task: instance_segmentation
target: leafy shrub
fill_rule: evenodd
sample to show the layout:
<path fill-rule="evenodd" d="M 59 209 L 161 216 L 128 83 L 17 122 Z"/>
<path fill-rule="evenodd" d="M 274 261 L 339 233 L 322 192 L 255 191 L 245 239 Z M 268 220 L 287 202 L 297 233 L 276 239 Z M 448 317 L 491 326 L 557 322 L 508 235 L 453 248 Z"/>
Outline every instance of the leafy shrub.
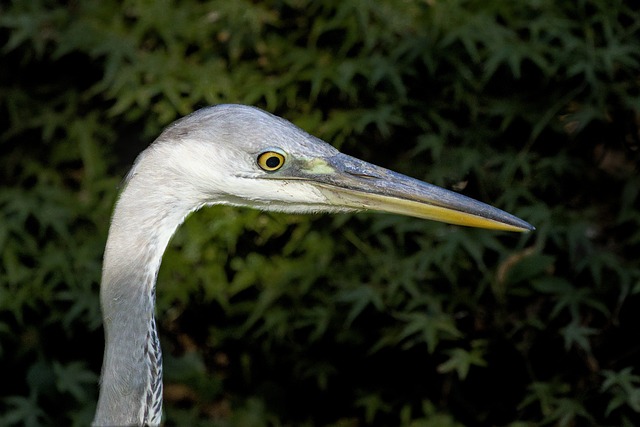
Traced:
<path fill-rule="evenodd" d="M 640 180 L 638 176 L 640 112 L 640 13 L 625 1 L 583 0 L 578 2 L 477 0 L 410 2 L 390 1 L 150 2 L 143 0 L 59 3 L 41 0 L 0 5 L 0 253 L 0 359 L 4 374 L 0 387 L 0 425 L 87 425 L 93 416 L 102 351 L 98 290 L 102 252 L 119 181 L 135 157 L 169 122 L 204 105 L 226 102 L 254 104 L 283 116 L 353 155 L 495 204 L 530 221 L 538 231 L 518 236 L 373 214 L 306 217 L 218 207 L 195 213 L 177 233 L 165 256 L 158 283 L 158 317 L 165 355 L 166 425 L 425 425 L 634 425 L 640 422 L 640 379 L 636 330 L 640 288 Z"/>

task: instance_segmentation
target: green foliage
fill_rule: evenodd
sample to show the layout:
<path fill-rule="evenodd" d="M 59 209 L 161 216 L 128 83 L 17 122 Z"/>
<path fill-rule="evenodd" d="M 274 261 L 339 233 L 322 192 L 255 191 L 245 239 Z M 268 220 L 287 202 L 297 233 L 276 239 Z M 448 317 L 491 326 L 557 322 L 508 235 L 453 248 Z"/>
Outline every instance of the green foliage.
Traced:
<path fill-rule="evenodd" d="M 164 258 L 158 281 L 158 321 L 165 354 L 166 425 L 215 426 L 345 426 L 378 425 L 427 426 L 640 425 L 637 328 L 640 310 L 640 157 L 640 14 L 630 2 L 597 0 L 558 2 L 549 0 L 353 1 L 86 1 L 61 4 L 46 0 L 16 1 L 0 6 L 0 362 L 0 426 L 88 425 L 94 412 L 103 345 L 98 298 L 101 258 L 118 184 L 135 157 L 170 122 L 204 105 L 227 102 L 257 105 L 289 119 L 310 132 L 359 157 L 491 203 L 535 224 L 536 233 L 519 235 L 461 228 L 388 215 L 293 216 L 221 207 L 198 211 L 178 230 Z"/>

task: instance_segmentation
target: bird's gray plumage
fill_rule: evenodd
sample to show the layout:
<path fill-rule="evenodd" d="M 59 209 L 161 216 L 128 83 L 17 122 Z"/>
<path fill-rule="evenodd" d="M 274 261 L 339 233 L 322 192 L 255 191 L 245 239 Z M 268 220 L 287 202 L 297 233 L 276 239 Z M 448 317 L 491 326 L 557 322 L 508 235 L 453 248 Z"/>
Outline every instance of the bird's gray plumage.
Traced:
<path fill-rule="evenodd" d="M 159 423 L 162 387 L 161 378 L 161 356 L 154 320 L 154 297 L 156 277 L 162 255 L 171 236 L 189 212 L 207 204 L 221 203 L 269 208 L 269 199 L 258 192 L 250 192 L 248 201 L 238 196 L 237 183 L 261 173 L 255 166 L 255 156 L 262 150 L 274 145 L 305 155 L 330 155 L 336 152 L 334 148 L 307 134 L 286 121 L 255 108 L 235 105 L 223 105 L 202 109 L 170 125 L 149 148 L 139 156 L 124 183 L 124 187 L 114 212 L 104 257 L 101 295 L 106 341 L 99 400 L 94 425 L 151 425 Z"/>
<path fill-rule="evenodd" d="M 221 204 L 300 213 L 323 211 L 328 212 L 373 209 L 474 226 L 519 231 L 534 229 L 529 224 L 511 215 L 476 201 L 344 155 L 328 144 L 308 134 L 287 121 L 255 108 L 236 105 L 221 105 L 202 109 L 168 126 L 155 142 L 139 156 L 124 182 L 124 186 L 114 211 L 105 250 L 100 294 L 106 340 L 99 399 L 94 422 L 95 426 L 132 425 L 159 425 L 161 418 L 162 392 L 161 353 L 154 319 L 155 283 L 162 255 L 173 233 L 189 213 L 205 205 Z M 257 161 L 263 153 L 274 153 L 282 159 L 272 170 Z"/>

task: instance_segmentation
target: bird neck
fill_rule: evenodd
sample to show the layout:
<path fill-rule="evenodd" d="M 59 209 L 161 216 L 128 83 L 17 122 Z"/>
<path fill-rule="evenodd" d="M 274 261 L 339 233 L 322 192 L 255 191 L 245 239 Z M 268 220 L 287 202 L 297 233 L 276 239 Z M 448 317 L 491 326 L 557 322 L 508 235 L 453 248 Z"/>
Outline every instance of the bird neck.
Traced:
<path fill-rule="evenodd" d="M 196 207 L 174 196 L 175 190 L 166 185 L 147 181 L 144 176 L 135 176 L 130 179 L 115 208 L 105 251 L 101 287 L 101 302 L 105 334 L 105 349 L 99 398 L 94 425 L 159 425 L 161 417 L 162 397 L 162 359 L 154 315 L 156 279 L 162 256 L 171 237 L 186 215 Z"/>

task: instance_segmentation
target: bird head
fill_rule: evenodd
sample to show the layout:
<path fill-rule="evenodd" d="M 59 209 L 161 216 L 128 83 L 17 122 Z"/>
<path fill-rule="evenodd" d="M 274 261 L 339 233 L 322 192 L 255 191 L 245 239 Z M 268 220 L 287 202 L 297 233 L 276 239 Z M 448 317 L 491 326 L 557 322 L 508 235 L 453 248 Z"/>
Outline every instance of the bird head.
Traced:
<path fill-rule="evenodd" d="M 323 212 L 338 212 L 368 210 L 387 212 L 469 226 L 514 231 L 529 231 L 534 229 L 530 224 L 508 213 L 457 193 L 403 175 L 344 154 L 325 142 L 312 136 L 285 120 L 253 107 L 237 105 L 219 105 L 202 109 L 173 123 L 161 135 L 156 142 L 140 156 L 130 174 L 130 179 L 141 168 L 158 170 L 158 180 L 163 179 L 184 199 L 187 193 L 196 205 L 222 204 L 296 213 Z"/>

